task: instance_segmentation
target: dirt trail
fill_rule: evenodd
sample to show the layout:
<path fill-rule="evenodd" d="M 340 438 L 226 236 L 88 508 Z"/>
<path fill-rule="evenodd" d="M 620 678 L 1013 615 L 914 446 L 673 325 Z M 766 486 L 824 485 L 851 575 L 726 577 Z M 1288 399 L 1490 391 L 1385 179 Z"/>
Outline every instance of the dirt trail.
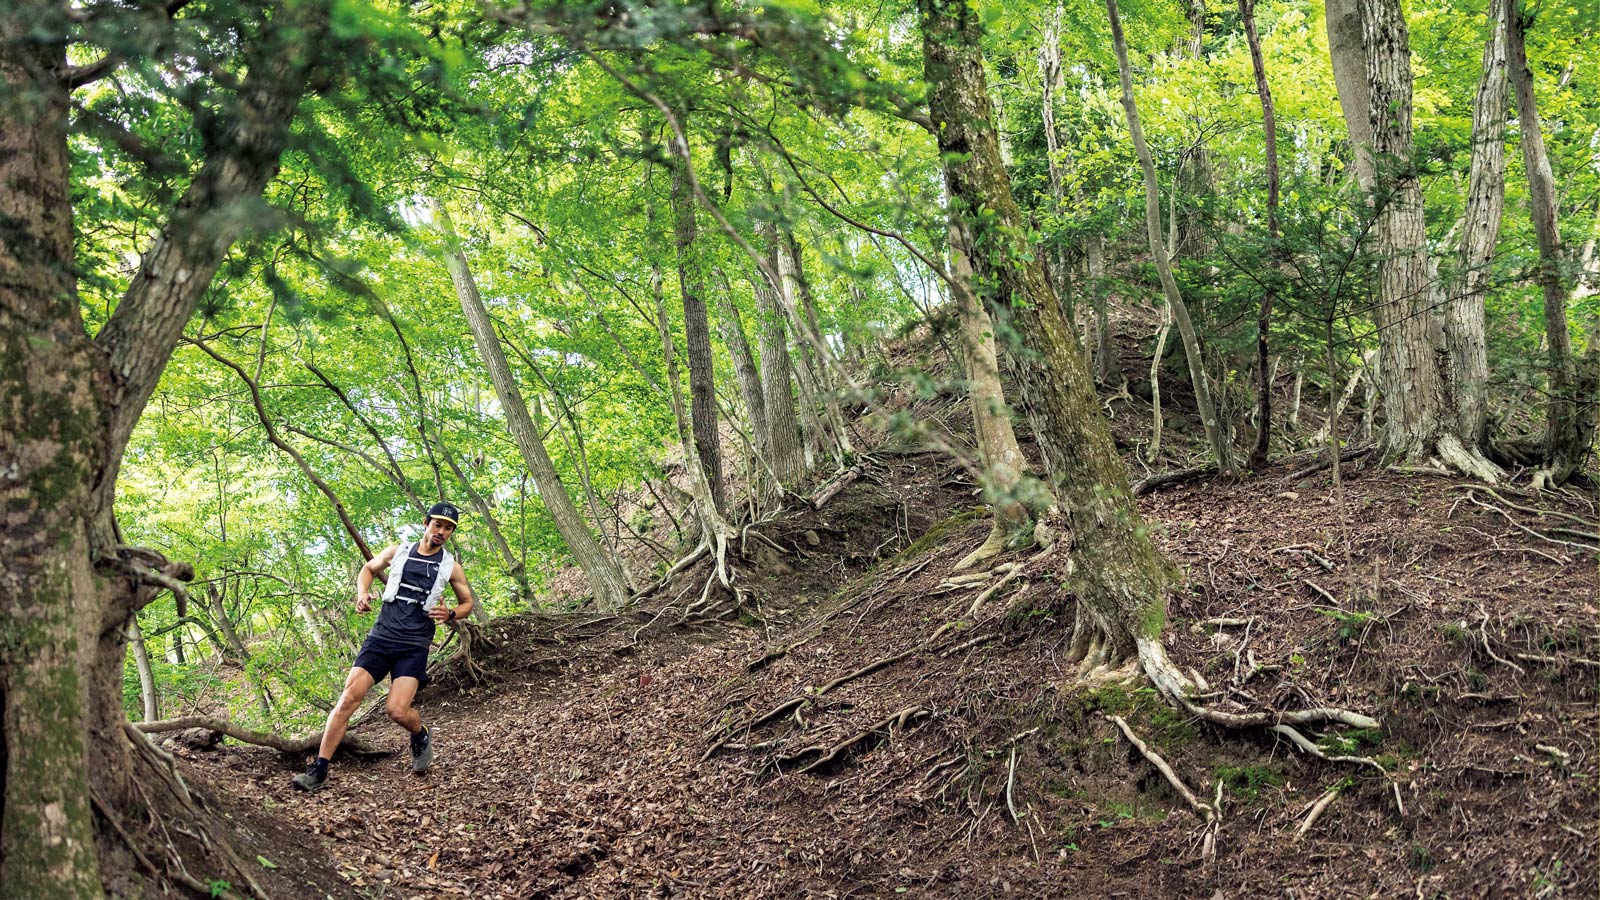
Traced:
<path fill-rule="evenodd" d="M 1224 734 L 1173 712 L 1141 689 L 1077 689 L 1058 660 L 1066 630 L 1054 557 L 1034 562 L 979 609 L 971 624 L 762 726 L 725 735 L 729 744 L 703 763 L 709 736 L 844 674 L 918 646 L 995 582 L 943 587 L 950 565 L 983 538 L 988 524 L 965 515 L 973 490 L 953 464 L 930 455 L 885 456 L 827 508 L 765 530 L 792 554 L 745 575 L 760 593 L 764 623 L 671 628 L 669 615 L 634 637 L 654 613 L 581 627 L 544 619 L 501 625 L 515 635 L 488 664 L 495 683 L 465 691 L 447 680 L 421 697 L 440 754 L 429 777 L 411 777 L 400 731 L 377 721 L 363 731 L 397 751 L 387 759 L 337 762 L 328 788 L 310 798 L 291 793 L 287 780 L 300 763 L 256 748 L 186 753 L 192 768 L 236 809 L 278 824 L 260 838 L 312 897 L 868 897 L 913 896 L 1428 897 L 1586 897 L 1596 882 L 1596 662 L 1600 654 L 1594 554 L 1552 541 L 1580 539 L 1554 529 L 1594 520 L 1585 499 L 1508 497 L 1523 512 L 1450 479 L 1356 472 L 1334 504 L 1325 472 L 1299 477 L 1281 469 L 1242 484 L 1181 486 L 1146 498 L 1142 506 L 1189 580 L 1173 599 L 1168 632 L 1177 660 L 1235 696 L 1286 709 L 1326 702 L 1372 712 L 1385 726 L 1327 750 L 1372 755 L 1391 771 L 1406 806 L 1400 817 L 1388 782 L 1371 771 L 1309 759 L 1266 733 Z M 1120 714 L 1206 798 L 1221 780 L 1226 813 L 1212 863 L 1201 860 L 1199 822 L 1102 714 Z M 1304 840 L 1295 838 L 1309 806 L 1333 786 L 1341 789 Z M 793 648 L 753 673 L 748 664 L 787 644 Z M 795 772 L 862 734 L 814 772 Z"/>

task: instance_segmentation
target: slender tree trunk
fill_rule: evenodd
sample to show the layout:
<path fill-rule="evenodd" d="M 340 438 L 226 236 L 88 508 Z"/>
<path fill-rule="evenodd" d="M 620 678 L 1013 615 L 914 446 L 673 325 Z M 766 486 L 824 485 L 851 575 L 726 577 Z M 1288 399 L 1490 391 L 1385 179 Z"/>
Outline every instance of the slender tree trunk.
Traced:
<path fill-rule="evenodd" d="M 742 317 L 733 299 L 731 285 L 719 268 L 713 272 L 718 289 L 716 297 L 718 326 L 732 363 L 758 458 L 751 461 L 750 470 L 758 507 L 762 510 L 773 508 L 780 502 L 782 487 L 772 472 L 772 435 L 760 373 L 746 337 Z"/>
<path fill-rule="evenodd" d="M 677 266 L 685 319 L 686 347 L 691 401 L 690 410 L 695 449 L 718 512 L 725 511 L 726 503 L 709 321 L 705 300 L 706 286 L 697 246 L 696 204 L 684 179 L 681 160 L 673 169 L 671 200 L 674 218 Z"/>
<path fill-rule="evenodd" d="M 855 454 L 840 400 L 841 385 L 838 380 L 845 375 L 837 360 L 831 360 L 832 352 L 826 333 L 822 330 L 813 292 L 804 271 L 802 250 L 793 233 L 780 232 L 788 249 L 789 265 L 788 270 L 793 288 L 792 296 L 799 301 L 796 305 L 805 325 L 800 343 L 821 403 L 835 458 L 841 465 Z"/>
<path fill-rule="evenodd" d="M 1047 153 L 1046 159 L 1053 215 L 1058 219 L 1063 215 L 1064 201 L 1064 186 L 1060 163 L 1061 152 L 1055 117 L 1056 96 L 1062 85 L 1062 59 L 1061 44 L 1064 10 L 1062 2 L 1056 2 L 1042 31 L 1038 57 L 1042 92 L 1041 103 L 1042 123 Z M 1059 295 L 1065 292 L 1067 269 L 1065 255 L 1058 241 L 1052 268 L 1053 286 Z M 1085 342 L 1087 347 L 1099 346 Z"/>
<path fill-rule="evenodd" d="M 1094 358 L 1092 369 L 1098 382 L 1104 383 L 1109 382 L 1117 362 L 1112 351 L 1108 304 L 1104 282 L 1104 239 L 1100 234 L 1090 235 L 1086 243 L 1086 262 L 1088 278 L 1087 286 L 1095 324 Z"/>
<path fill-rule="evenodd" d="M 972 288 L 973 275 L 966 248 L 971 244 L 957 220 L 949 224 L 951 290 L 959 319 L 960 343 L 964 360 L 979 452 L 984 467 L 983 492 L 994 514 L 993 528 L 985 543 L 957 563 L 951 571 L 963 570 L 1000 554 L 1015 535 L 1031 523 L 1031 514 L 1017 491 L 1028 466 L 1016 438 L 999 377 L 999 368 L 992 323 Z"/>
<path fill-rule="evenodd" d="M 1153 162 L 1144 137 L 1133 95 L 1130 69 L 1125 42 L 1115 0 L 1107 0 L 1107 7 L 1122 85 L 1122 101 L 1131 135 L 1144 175 L 1147 227 L 1150 250 L 1184 347 L 1199 413 L 1221 476 L 1232 476 L 1238 473 L 1226 427 L 1220 420 L 1211 395 L 1198 336 L 1173 276 L 1167 250 L 1162 243 L 1158 187 Z"/>
<path fill-rule="evenodd" d="M 318 618 L 307 600 L 302 596 L 293 601 L 295 615 L 300 619 L 311 639 L 312 643 L 319 652 L 325 652 L 329 650 L 331 643 L 326 633 L 326 626 Z"/>
<path fill-rule="evenodd" d="M 592 536 L 554 467 L 507 362 L 445 208 L 435 200 L 433 207 L 439 232 L 446 242 L 444 256 L 461 306 L 495 388 L 511 432 L 534 479 L 539 494 L 579 567 L 589 576 L 597 607 L 608 611 L 622 608 L 630 597 L 628 582 L 619 562 Z"/>
<path fill-rule="evenodd" d="M 1467 447 L 1480 448 L 1487 444 L 1488 372 L 1485 326 L 1485 301 L 1492 273 L 1492 263 L 1504 206 L 1504 150 L 1507 107 L 1507 13 L 1509 0 L 1490 0 L 1488 15 L 1490 34 L 1483 53 L 1483 69 L 1473 104 L 1472 149 L 1460 250 L 1460 268 L 1446 313 L 1445 336 L 1449 354 L 1455 403 L 1456 433 Z"/>
<path fill-rule="evenodd" d="M 1238 0 L 1251 56 L 1257 90 L 1263 113 L 1266 166 L 1268 186 L 1267 193 L 1268 252 L 1269 265 L 1275 270 L 1279 259 L 1279 227 L 1278 216 L 1280 183 L 1277 147 L 1275 107 L 1266 75 L 1254 14 L 1255 0 Z M 1275 299 L 1275 271 L 1270 273 L 1260 303 L 1257 320 L 1256 362 L 1259 379 L 1257 394 L 1257 436 L 1248 462 L 1252 469 L 1259 470 L 1267 465 L 1272 427 L 1271 406 L 1272 387 L 1268 362 L 1271 315 Z"/>
<path fill-rule="evenodd" d="M 1325 0 L 1325 11 L 1327 36 L 1336 90 L 1347 128 L 1356 182 L 1362 190 L 1370 192 L 1374 184 L 1375 173 L 1372 152 L 1373 137 L 1369 111 L 1370 105 L 1366 65 L 1366 54 L 1360 5 L 1363 0 Z"/>
<path fill-rule="evenodd" d="M 1519 1 L 1508 31 L 1511 79 L 1518 106 L 1522 154 L 1529 185 L 1529 206 L 1539 249 L 1538 280 L 1543 298 L 1549 383 L 1542 468 L 1531 478 L 1534 488 L 1559 486 L 1576 472 L 1590 449 L 1595 436 L 1595 373 L 1587 370 L 1581 378 L 1572 352 L 1566 305 L 1573 287 L 1558 226 L 1558 209 L 1553 171 L 1543 142 L 1542 129 L 1524 39 L 1532 17 Z M 1600 352 L 1591 347 L 1591 357 Z"/>
<path fill-rule="evenodd" d="M 160 719 L 159 695 L 156 688 L 152 664 L 145 641 L 136 617 L 132 617 L 128 624 L 128 642 L 134 661 L 140 684 L 143 721 L 155 721 Z"/>
<path fill-rule="evenodd" d="M 1080 628 L 1073 643 L 1073 660 L 1091 666 L 1121 662 L 1135 655 L 1162 656 L 1159 638 L 1164 622 L 1170 569 L 1149 539 L 1129 492 L 1127 469 L 1115 449 L 1085 362 L 1027 237 L 1025 222 L 1014 200 L 995 134 L 981 54 L 978 11 L 961 0 L 919 0 L 926 79 L 930 86 L 929 105 L 955 211 L 973 246 L 970 256 L 985 303 L 999 334 L 1015 334 L 1022 346 L 1004 354 L 1007 371 L 1018 388 L 1072 534 L 1072 563 L 1067 577 L 1069 592 L 1077 598 Z"/>
<path fill-rule="evenodd" d="M 1147 461 L 1154 463 L 1159 457 L 1163 441 L 1164 419 L 1161 394 L 1161 369 L 1173 322 L 1172 307 L 1165 304 L 1162 309 L 1162 320 L 1157 333 L 1150 368 L 1150 381 L 1152 412 L 1151 441 L 1146 454 Z"/>
<path fill-rule="evenodd" d="M 800 431 L 793 394 L 793 368 L 789 353 L 784 316 L 776 290 L 764 276 L 758 275 L 753 281 L 757 304 L 758 332 L 762 383 L 770 426 L 773 469 L 786 488 L 798 483 L 806 472 L 800 440 Z M 775 228 L 763 228 L 770 248 L 773 244 Z"/>

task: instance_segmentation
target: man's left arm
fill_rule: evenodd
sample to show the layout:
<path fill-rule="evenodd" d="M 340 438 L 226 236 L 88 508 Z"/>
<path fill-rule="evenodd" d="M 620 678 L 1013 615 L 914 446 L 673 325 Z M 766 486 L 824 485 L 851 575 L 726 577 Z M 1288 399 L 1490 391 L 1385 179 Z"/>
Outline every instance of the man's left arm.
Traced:
<path fill-rule="evenodd" d="M 453 566 L 448 583 L 458 602 L 455 607 L 446 607 L 441 604 L 430 611 L 430 615 L 439 622 L 464 619 L 471 614 L 475 604 L 474 595 L 465 577 L 462 567 L 457 564 Z"/>

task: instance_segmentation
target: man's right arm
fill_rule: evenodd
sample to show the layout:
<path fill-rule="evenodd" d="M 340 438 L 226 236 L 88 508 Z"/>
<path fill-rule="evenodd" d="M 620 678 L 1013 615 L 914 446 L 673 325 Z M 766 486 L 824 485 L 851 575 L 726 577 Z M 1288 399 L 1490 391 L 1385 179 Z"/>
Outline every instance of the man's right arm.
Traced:
<path fill-rule="evenodd" d="M 363 565 L 358 572 L 354 602 L 358 611 L 364 613 L 371 610 L 371 589 L 374 578 L 389 567 L 399 545 L 391 545 Z"/>

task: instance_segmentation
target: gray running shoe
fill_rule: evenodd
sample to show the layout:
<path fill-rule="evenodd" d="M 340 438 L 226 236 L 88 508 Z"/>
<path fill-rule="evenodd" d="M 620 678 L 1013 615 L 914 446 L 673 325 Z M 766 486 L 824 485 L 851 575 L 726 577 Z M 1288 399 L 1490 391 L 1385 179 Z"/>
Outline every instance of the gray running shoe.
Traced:
<path fill-rule="evenodd" d="M 307 792 L 315 792 L 323 787 L 327 779 L 326 771 L 313 764 L 305 772 L 295 776 L 291 780 L 293 785 L 300 790 Z"/>
<path fill-rule="evenodd" d="M 414 773 L 421 774 L 427 771 L 431 765 L 433 757 L 433 750 L 431 744 L 431 733 L 425 725 L 422 730 L 411 736 L 410 743 L 413 759 L 412 768 Z"/>

